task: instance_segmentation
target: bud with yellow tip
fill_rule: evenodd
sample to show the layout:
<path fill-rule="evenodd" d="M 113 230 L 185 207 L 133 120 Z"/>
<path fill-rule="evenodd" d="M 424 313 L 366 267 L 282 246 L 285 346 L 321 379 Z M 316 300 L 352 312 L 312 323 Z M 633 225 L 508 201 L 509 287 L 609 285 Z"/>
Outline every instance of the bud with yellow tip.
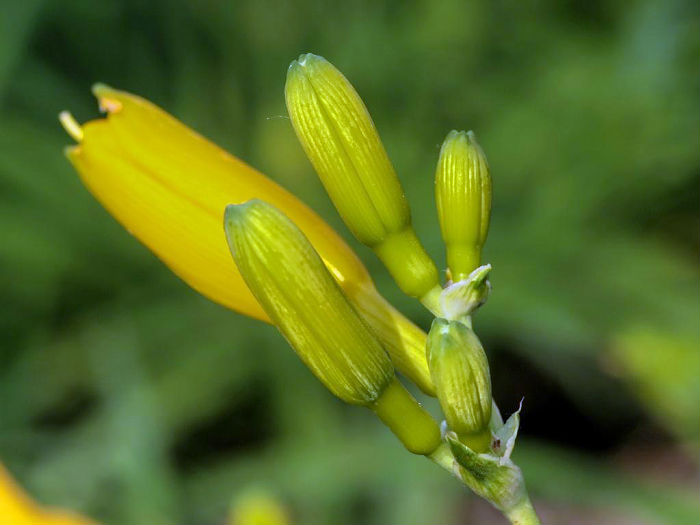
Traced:
<path fill-rule="evenodd" d="M 281 212 L 263 201 L 253 200 L 246 203 L 227 206 L 224 223 L 231 252 L 246 283 L 260 304 L 305 364 L 332 393 L 346 402 L 370 407 L 398 437 L 409 451 L 419 454 L 431 454 L 440 443 L 440 434 L 436 423 L 395 378 L 393 366 L 384 350 L 347 300 L 318 255 L 299 229 Z"/>
<path fill-rule="evenodd" d="M 409 295 L 421 298 L 438 285 L 437 269 L 418 239 L 411 225 L 410 210 L 401 185 L 365 105 L 348 80 L 331 64 L 323 58 L 312 54 L 305 54 L 289 66 L 285 90 L 286 101 L 292 124 L 303 147 L 335 206 L 346 224 L 358 240 L 373 249 L 386 266 L 401 289 Z"/>
<path fill-rule="evenodd" d="M 460 322 L 437 318 L 433 322 L 428 338 L 427 351 L 429 365 L 440 403 L 450 429 L 458 435 L 461 441 L 477 452 L 484 452 L 489 449 L 491 438 L 489 426 L 492 408 L 491 382 L 488 362 L 480 341 L 471 329 Z"/>
<path fill-rule="evenodd" d="M 453 281 L 458 281 L 463 279 L 479 266 L 482 248 L 486 240 L 490 220 L 492 187 L 489 167 L 485 155 L 472 131 L 466 132 L 453 130 L 447 136 L 443 144 L 437 166 L 435 184 L 436 202 L 441 230 L 447 249 L 447 260 Z"/>

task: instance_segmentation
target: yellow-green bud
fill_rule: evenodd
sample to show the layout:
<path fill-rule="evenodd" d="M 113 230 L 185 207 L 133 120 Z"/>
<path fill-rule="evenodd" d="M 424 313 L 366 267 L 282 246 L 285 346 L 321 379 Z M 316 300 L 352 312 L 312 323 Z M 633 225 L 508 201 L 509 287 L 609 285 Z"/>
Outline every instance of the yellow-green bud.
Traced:
<path fill-rule="evenodd" d="M 366 406 L 373 410 L 411 452 L 418 454 L 431 454 L 442 441 L 438 425 L 397 380 L 389 357 L 351 305 L 305 236 L 284 214 L 269 204 L 258 200 L 252 200 L 245 203 L 227 206 L 224 220 L 227 237 L 233 257 L 247 285 L 262 307 L 302 360 L 330 391 L 346 402 Z"/>
<path fill-rule="evenodd" d="M 372 120 L 363 102 L 348 80 L 331 64 L 323 58 L 312 54 L 306 54 L 290 64 L 285 89 L 286 103 L 295 132 L 335 206 L 346 224 L 359 241 L 372 248 L 384 263 L 401 289 L 409 295 L 421 298 L 438 284 L 437 269 L 418 239 L 411 225 L 410 210 L 401 185 L 379 137 Z"/>
<path fill-rule="evenodd" d="M 436 170 L 436 201 L 442 236 L 446 244 L 448 266 L 453 280 L 457 281 L 463 279 L 480 264 L 481 252 L 487 236 L 490 219 L 492 191 L 490 171 L 485 155 L 472 131 L 466 132 L 453 130 L 447 136 L 442 147 Z"/>
<path fill-rule="evenodd" d="M 427 355 L 432 378 L 435 385 L 439 401 L 450 429 L 454 431 L 464 443 L 478 453 L 488 450 L 491 440 L 491 433 L 489 429 L 492 407 L 491 383 L 488 361 L 482 346 L 474 332 L 461 322 L 437 318 L 433 322 L 427 341 Z"/>
<path fill-rule="evenodd" d="M 300 230 L 281 212 L 267 203 L 252 199 L 244 204 L 227 206 L 225 216 L 225 227 L 230 249 L 237 265 L 246 283 L 263 308 L 302 360 L 331 392 L 348 403 L 368 406 L 378 399 L 381 393 L 391 382 L 394 376 L 393 367 L 388 356 L 345 297 L 318 255 Z"/>

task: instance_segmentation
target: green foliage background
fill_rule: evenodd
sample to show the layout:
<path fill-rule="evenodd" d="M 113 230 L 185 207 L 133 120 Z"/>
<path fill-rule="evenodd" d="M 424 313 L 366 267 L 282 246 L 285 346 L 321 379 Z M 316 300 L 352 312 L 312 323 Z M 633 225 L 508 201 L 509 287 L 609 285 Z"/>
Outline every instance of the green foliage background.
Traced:
<path fill-rule="evenodd" d="M 82 121 L 98 116 L 89 88 L 95 80 L 141 94 L 297 193 L 349 238 L 296 141 L 284 107 L 283 88 L 287 63 L 307 50 L 327 57 L 349 77 L 365 100 L 406 188 L 418 233 L 441 266 L 445 266 L 432 195 L 433 173 L 440 143 L 449 129 L 475 129 L 493 169 L 495 203 L 486 259 L 493 264 L 494 294 L 475 322 L 491 358 L 496 400 L 509 413 L 525 395 L 521 440 L 516 455 L 543 519 L 560 522 L 697 523 L 700 366 L 698 206 L 700 202 L 699 11 L 697 2 L 643 0 L 594 2 L 523 1 L 295 2 L 1 0 L 0 21 L 0 458 L 39 501 L 73 508 L 107 523 L 223 523 L 232 497 L 260 485 L 280 499 L 296 523 L 411 523 L 500 522 L 500 518 L 427 461 L 407 454 L 369 412 L 343 405 L 322 389 L 272 328 L 212 305 L 183 284 L 112 219 L 83 188 L 60 151 L 71 142 L 56 122 L 57 111 L 68 108 Z M 424 328 L 430 320 L 415 302 L 402 297 L 372 254 L 352 241 L 384 293 Z"/>

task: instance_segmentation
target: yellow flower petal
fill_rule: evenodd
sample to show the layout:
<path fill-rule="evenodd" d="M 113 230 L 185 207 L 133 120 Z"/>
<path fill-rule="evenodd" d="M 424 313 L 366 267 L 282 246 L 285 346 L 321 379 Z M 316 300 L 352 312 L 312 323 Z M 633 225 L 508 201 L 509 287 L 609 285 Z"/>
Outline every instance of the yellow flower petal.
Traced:
<path fill-rule="evenodd" d="M 256 198 L 266 201 L 283 211 L 303 231 L 349 299 L 370 326 L 389 353 L 397 368 L 427 393 L 435 395 L 425 357 L 425 334 L 394 309 L 380 296 L 363 264 L 337 233 L 309 208 L 290 193 L 248 165 L 224 151 L 149 102 L 136 96 L 99 85 L 94 90 L 102 108 L 108 112 L 107 118 L 89 122 L 81 127 L 66 113 L 61 116 L 62 123 L 79 144 L 67 149 L 67 155 L 90 191 L 124 227 L 154 252 L 174 273 L 199 292 L 216 302 L 246 315 L 270 322 L 243 281 L 228 251 L 222 222 L 225 205 L 240 203 Z"/>
<path fill-rule="evenodd" d="M 72 511 L 42 507 L 32 500 L 15 481 L 7 470 L 0 463 L 0 523 L 16 525 L 85 525 L 95 523 L 91 520 Z"/>

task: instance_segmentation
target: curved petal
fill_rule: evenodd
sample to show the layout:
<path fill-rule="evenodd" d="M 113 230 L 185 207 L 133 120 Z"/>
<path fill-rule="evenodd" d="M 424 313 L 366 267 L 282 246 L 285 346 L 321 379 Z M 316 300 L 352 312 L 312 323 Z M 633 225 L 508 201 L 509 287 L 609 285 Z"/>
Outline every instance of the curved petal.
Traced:
<path fill-rule="evenodd" d="M 108 112 L 107 118 L 89 122 L 81 127 L 68 116 L 62 116 L 63 125 L 80 144 L 67 148 L 67 154 L 89 190 L 123 226 L 149 248 L 177 275 L 196 290 L 214 301 L 248 316 L 270 322 L 244 283 L 229 253 L 222 224 L 225 207 L 255 198 L 263 200 L 282 210 L 303 231 L 349 299 L 373 330 L 389 353 L 398 368 L 427 393 L 434 393 L 425 357 L 425 334 L 397 312 L 378 294 L 366 269 L 357 256 L 332 228 L 314 212 L 289 192 L 248 165 L 224 151 L 151 103 L 137 96 L 99 85 L 94 88 L 102 109 Z"/>

